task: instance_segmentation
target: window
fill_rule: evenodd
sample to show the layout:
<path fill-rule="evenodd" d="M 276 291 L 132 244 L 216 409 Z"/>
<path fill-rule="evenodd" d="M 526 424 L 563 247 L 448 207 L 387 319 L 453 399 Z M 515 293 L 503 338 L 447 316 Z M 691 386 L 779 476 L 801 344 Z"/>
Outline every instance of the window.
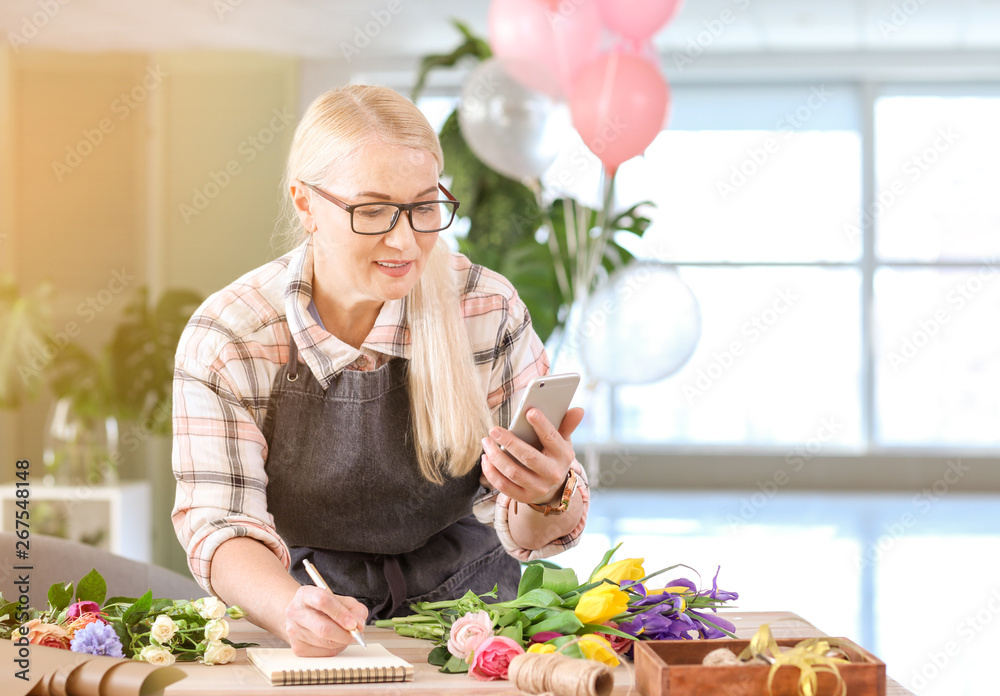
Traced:
<path fill-rule="evenodd" d="M 641 157 L 625 163 L 618 174 L 617 203 L 622 208 L 647 199 L 654 203 L 653 224 L 634 253 L 673 264 L 700 304 L 702 331 L 695 353 L 674 375 L 652 384 L 598 387 L 589 397 L 588 439 L 665 446 L 726 447 L 772 451 L 819 439 L 827 452 L 864 452 L 900 449 L 994 449 L 1000 445 L 1000 360 L 996 317 L 1000 315 L 1000 237 L 1000 172 L 995 156 L 1000 150 L 1000 90 L 869 87 L 858 84 L 771 86 L 675 86 L 670 124 Z M 577 139 L 545 175 L 546 187 L 597 205 L 600 165 Z M 427 98 L 427 108 L 441 121 L 454 99 Z M 669 318 L 670 306 L 649 305 L 650 320 Z M 565 355 L 556 369 L 580 368 L 580 356 Z"/>

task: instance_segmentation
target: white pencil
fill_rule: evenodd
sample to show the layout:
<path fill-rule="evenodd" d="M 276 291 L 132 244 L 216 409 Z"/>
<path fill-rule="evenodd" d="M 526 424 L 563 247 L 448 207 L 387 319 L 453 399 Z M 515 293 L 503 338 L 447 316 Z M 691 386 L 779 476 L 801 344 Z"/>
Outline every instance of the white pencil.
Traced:
<path fill-rule="evenodd" d="M 308 559 L 304 559 L 303 564 L 307 572 L 312 579 L 315 585 L 332 592 L 327 584 L 316 568 Z M 367 648 L 367 644 L 359 630 L 356 628 L 349 631 L 356 642 L 362 647 Z"/>

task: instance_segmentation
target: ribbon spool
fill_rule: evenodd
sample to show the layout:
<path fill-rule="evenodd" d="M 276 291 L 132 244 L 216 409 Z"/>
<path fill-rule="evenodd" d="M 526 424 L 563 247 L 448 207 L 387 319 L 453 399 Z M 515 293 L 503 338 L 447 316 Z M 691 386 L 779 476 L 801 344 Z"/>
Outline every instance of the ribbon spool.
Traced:
<path fill-rule="evenodd" d="M 512 659 L 508 668 L 508 679 L 522 692 L 537 695 L 550 693 L 554 696 L 609 696 L 614 686 L 614 678 L 609 667 L 604 664 L 589 660 L 576 659 L 555 653 L 542 654 L 524 653 Z"/>

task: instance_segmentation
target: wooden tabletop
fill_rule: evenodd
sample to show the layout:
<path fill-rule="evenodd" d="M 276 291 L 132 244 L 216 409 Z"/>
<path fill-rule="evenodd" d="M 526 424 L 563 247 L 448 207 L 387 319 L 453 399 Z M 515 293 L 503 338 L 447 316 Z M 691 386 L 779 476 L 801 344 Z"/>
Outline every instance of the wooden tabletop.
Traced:
<path fill-rule="evenodd" d="M 426 662 L 427 654 L 433 646 L 432 642 L 397 636 L 392 630 L 369 627 L 363 632 L 367 641 L 381 643 L 390 651 L 414 665 L 414 681 L 402 683 L 273 687 L 248 663 L 244 649 L 239 651 L 237 659 L 229 665 L 214 666 L 186 663 L 176 663 L 189 677 L 166 687 L 165 696 L 178 696 L 242 694 L 285 693 L 301 696 L 325 695 L 346 696 L 381 694 L 388 696 L 443 696 L 447 694 L 505 694 L 512 696 L 521 693 L 508 681 L 480 682 L 465 675 L 445 674 Z M 769 623 L 775 638 L 818 637 L 825 635 L 802 618 L 790 612 L 721 612 L 720 614 L 734 623 L 738 637 L 750 638 L 761 623 Z M 236 642 L 257 642 L 263 647 L 288 647 L 285 643 L 245 621 L 233 622 L 230 639 Z M 639 694 L 632 684 L 632 666 L 631 662 L 614 668 L 616 696 Z M 913 696 L 911 692 L 889 678 L 885 696 Z"/>

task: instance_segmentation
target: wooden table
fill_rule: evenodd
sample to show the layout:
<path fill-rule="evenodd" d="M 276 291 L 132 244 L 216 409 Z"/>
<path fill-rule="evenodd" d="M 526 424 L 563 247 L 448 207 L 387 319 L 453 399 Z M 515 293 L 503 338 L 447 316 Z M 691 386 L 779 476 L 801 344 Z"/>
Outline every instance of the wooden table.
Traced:
<path fill-rule="evenodd" d="M 177 696 L 242 694 L 285 693 L 300 696 L 315 696 L 319 694 L 339 696 L 382 694 L 389 696 L 445 696 L 449 694 L 505 694 L 512 696 L 520 693 L 508 681 L 480 682 L 465 675 L 444 674 L 425 661 L 432 642 L 397 636 L 392 630 L 369 627 L 364 632 L 367 641 L 381 643 L 391 651 L 414 665 L 414 678 L 413 682 L 376 684 L 272 687 L 248 662 L 244 650 L 239 651 L 235 662 L 225 666 L 209 666 L 186 663 L 176 663 L 189 677 L 170 685 L 164 692 L 166 696 Z M 737 635 L 742 638 L 750 638 L 761 623 L 769 623 L 776 638 L 795 637 L 817 637 L 825 635 L 802 618 L 788 612 L 721 612 L 724 616 L 735 624 Z M 285 643 L 245 621 L 234 622 L 230 638 L 235 642 L 257 642 L 263 647 L 288 647 Z M 614 668 L 616 696 L 639 694 L 632 685 L 631 663 Z M 913 696 L 911 692 L 889 678 L 885 696 Z"/>

